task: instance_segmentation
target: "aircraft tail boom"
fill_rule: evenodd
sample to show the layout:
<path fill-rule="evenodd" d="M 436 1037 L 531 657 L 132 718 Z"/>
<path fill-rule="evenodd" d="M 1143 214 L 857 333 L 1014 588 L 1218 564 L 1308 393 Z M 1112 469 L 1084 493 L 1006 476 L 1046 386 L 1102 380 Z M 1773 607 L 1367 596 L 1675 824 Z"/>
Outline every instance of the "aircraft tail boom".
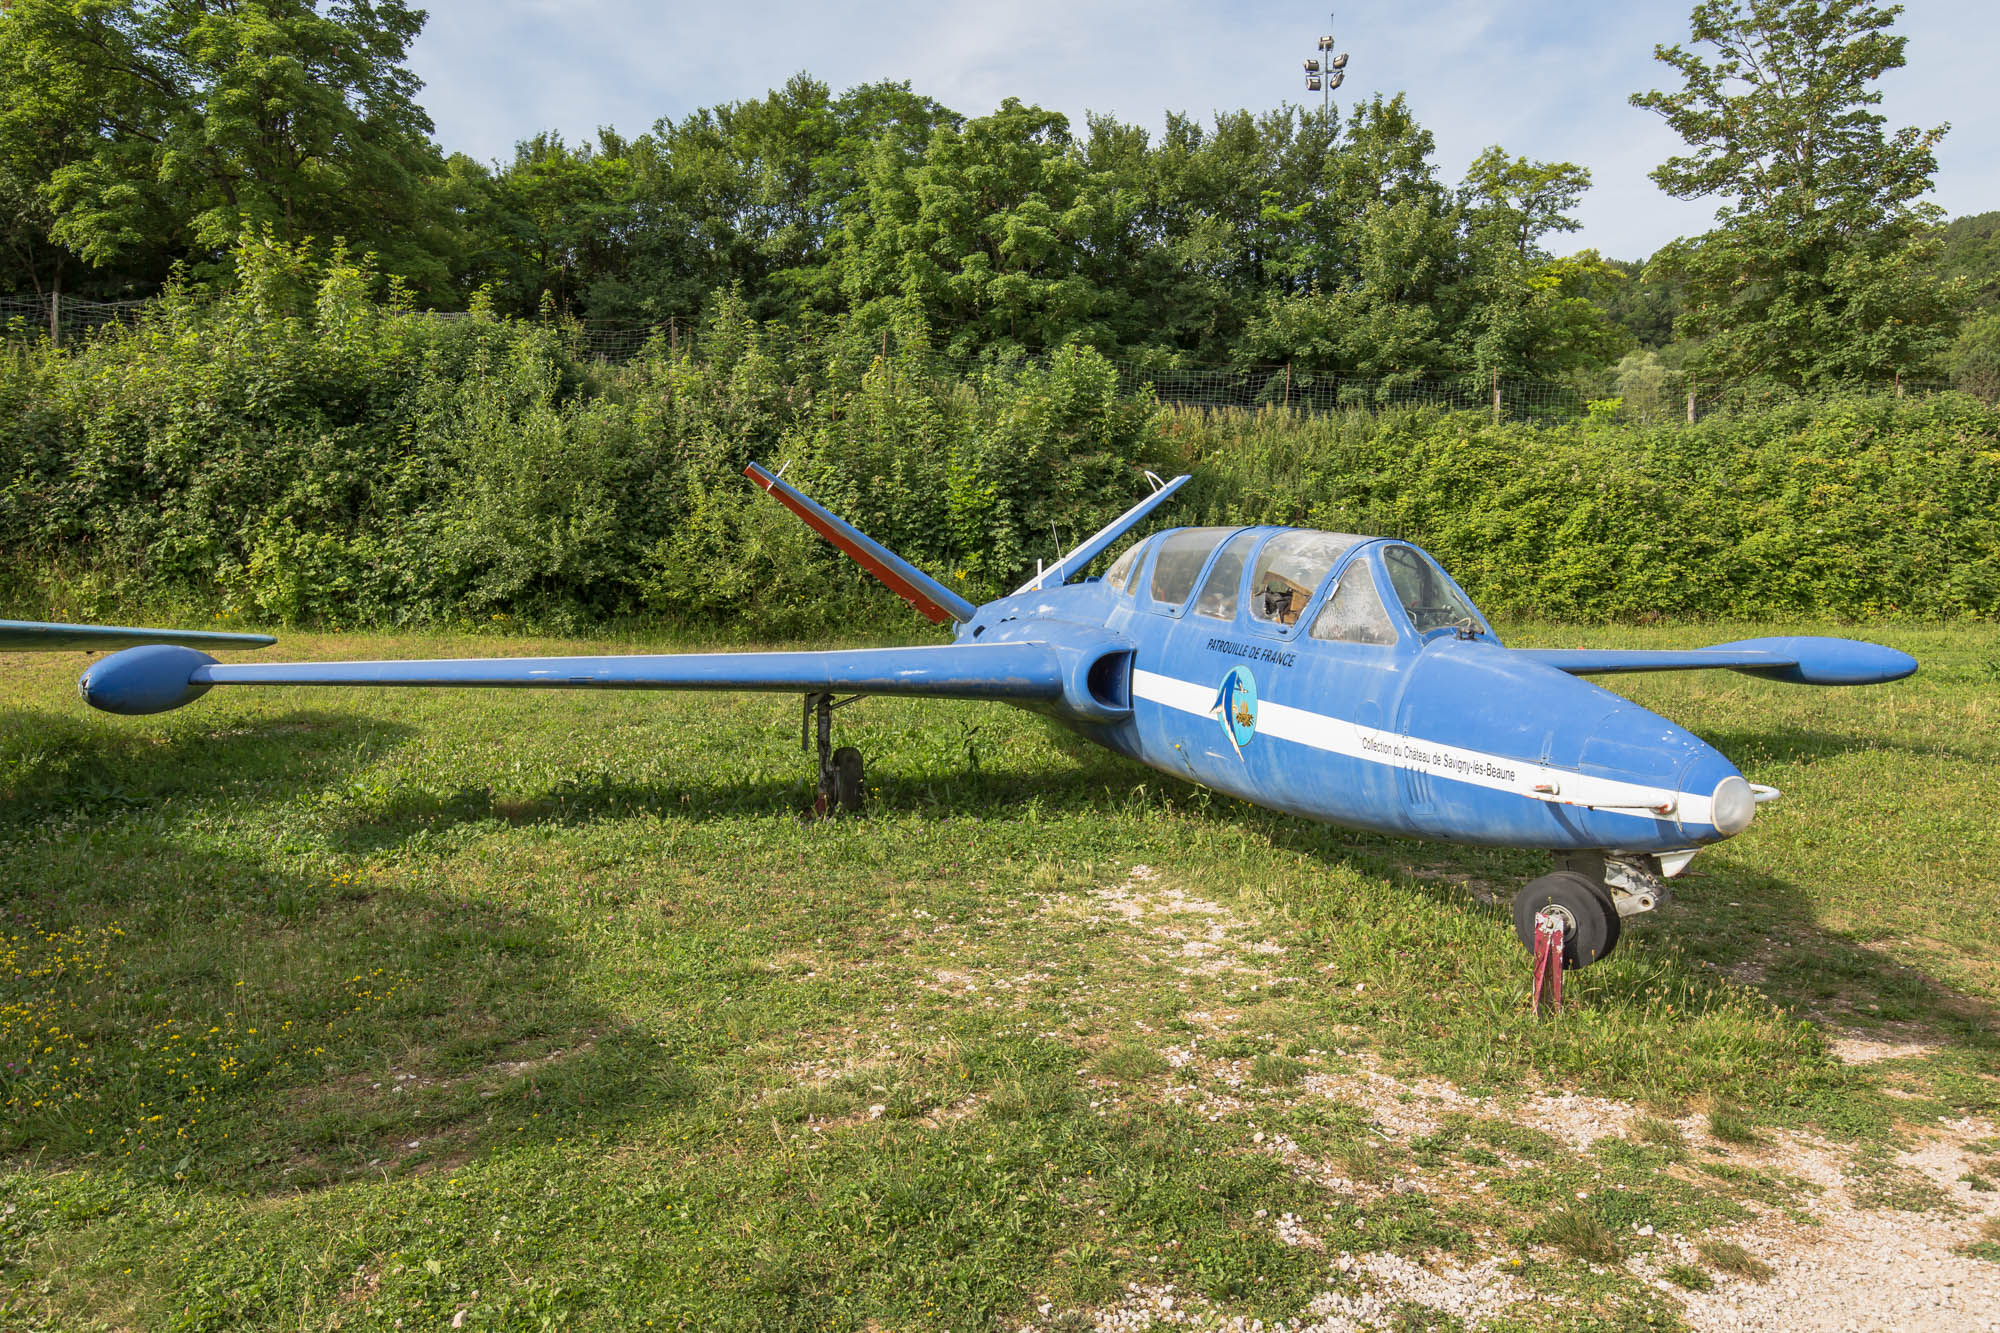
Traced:
<path fill-rule="evenodd" d="M 745 467 L 745 475 L 799 516 L 802 520 L 934 623 L 950 621 L 969 622 L 978 610 L 974 604 L 863 533 L 753 461 Z"/>

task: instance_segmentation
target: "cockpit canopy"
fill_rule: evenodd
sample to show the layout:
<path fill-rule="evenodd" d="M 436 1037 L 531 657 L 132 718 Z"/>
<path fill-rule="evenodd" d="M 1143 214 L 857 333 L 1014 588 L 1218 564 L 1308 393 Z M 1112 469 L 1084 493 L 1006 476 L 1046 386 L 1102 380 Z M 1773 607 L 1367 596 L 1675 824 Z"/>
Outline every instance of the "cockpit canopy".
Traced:
<path fill-rule="evenodd" d="M 1121 594 L 1141 594 L 1141 604 L 1221 620 L 1234 620 L 1240 615 L 1288 631 L 1319 601 L 1308 633 L 1317 640 L 1392 645 L 1400 635 L 1387 605 L 1399 605 L 1411 631 L 1419 638 L 1442 627 L 1487 634 L 1484 619 L 1437 565 L 1415 546 L 1353 534 L 1297 529 L 1205 527 L 1173 530 L 1134 544 L 1117 559 L 1104 576 L 1107 585 Z M 1319 594 L 1338 570 L 1337 582 L 1323 597 Z"/>

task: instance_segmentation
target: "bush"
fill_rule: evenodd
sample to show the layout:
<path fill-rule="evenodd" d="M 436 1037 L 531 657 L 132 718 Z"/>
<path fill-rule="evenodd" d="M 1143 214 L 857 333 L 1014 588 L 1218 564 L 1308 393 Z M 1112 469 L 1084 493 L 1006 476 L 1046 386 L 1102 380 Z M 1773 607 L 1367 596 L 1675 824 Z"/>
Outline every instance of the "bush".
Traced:
<path fill-rule="evenodd" d="M 1067 348 L 1040 364 L 943 371 L 919 326 L 898 330 L 895 351 L 841 321 L 801 330 L 756 323 L 725 293 L 694 353 L 658 346 L 616 369 L 580 357 L 576 329 L 499 319 L 480 303 L 458 320 L 419 314 L 362 262 L 263 241 L 245 246 L 235 290 L 207 302 L 171 289 L 137 328 L 60 352 L 16 344 L 0 356 L 0 587 L 13 611 L 109 617 L 167 604 L 262 623 L 369 626 L 506 622 L 563 629 L 634 616 L 776 636 L 909 623 L 902 606 L 738 475 L 748 459 L 766 460 L 869 533 L 978 600 L 1008 589 L 1143 494 L 1142 469 L 1196 473 L 1168 521 L 1293 523 L 1404 537 L 1431 548 L 1490 613 L 1549 618 L 1991 616 L 2000 605 L 2000 417 L 1966 395 L 1789 402 L 1692 426 L 1601 414 L 1591 422 L 1527 425 L 1435 409 L 1318 415 L 1170 410 L 1119 389 L 1114 368 L 1090 349 Z"/>

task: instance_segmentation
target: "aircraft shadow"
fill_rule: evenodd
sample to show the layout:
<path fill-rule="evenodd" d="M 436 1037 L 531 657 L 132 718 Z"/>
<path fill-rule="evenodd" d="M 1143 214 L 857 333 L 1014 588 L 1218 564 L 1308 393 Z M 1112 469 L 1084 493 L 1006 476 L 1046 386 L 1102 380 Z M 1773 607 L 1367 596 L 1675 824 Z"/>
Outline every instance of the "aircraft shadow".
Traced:
<path fill-rule="evenodd" d="M 1676 905 L 1628 925 L 1626 954 L 1647 957 L 1648 966 L 1625 976 L 1613 968 L 1597 972 L 1602 1004 L 1641 1003 L 1658 965 L 1732 978 L 1835 1029 L 1901 1022 L 1932 1027 L 1958 1047 L 2000 1060 L 2000 1009 L 1865 943 L 1820 926 L 1813 901 L 1791 880 L 1700 861 L 1678 882 Z M 1511 898 L 1517 888 L 1551 868 L 1547 854 L 1516 849 L 1471 847 L 1356 831 L 1276 813 L 1189 784 L 1078 743 L 1075 765 L 1031 769 L 992 762 L 943 773 L 904 773 L 884 766 L 870 772 L 870 810 L 1007 819 L 1033 799 L 1045 816 L 1127 810 L 1142 785 L 1148 801 L 1171 802 L 1178 818 L 1249 830 L 1270 844 L 1388 882 L 1390 894 L 1415 894 L 1490 918 L 1496 931 L 1512 933 Z M 666 785 L 597 781 L 560 786 L 526 800 L 497 797 L 489 789 L 465 787 L 444 795 L 413 793 L 326 831 L 335 846 L 358 855 L 388 850 L 422 834 L 462 823 L 547 824 L 571 827 L 638 817 L 697 822 L 776 812 L 803 816 L 811 798 L 811 760 L 802 755 L 798 779 L 718 780 Z"/>
<path fill-rule="evenodd" d="M 35 981 L 34 950 L 97 958 L 99 983 L 75 993 L 104 1008 L 80 1025 L 73 1009 L 61 1024 L 88 1033 L 77 1068 L 33 1089 L 0 1124 L 0 1159 L 84 1160 L 141 1177 L 237 1191 L 291 1192 L 370 1171 L 424 1170 L 444 1153 L 544 1136 L 549 1106 L 604 1105 L 613 1115 L 674 1095 L 675 1078 L 650 1078 L 664 1056 L 653 1043 L 620 1040 L 618 1021 L 567 990 L 574 968 L 557 927 L 537 913 L 481 900 L 297 870 L 298 860 L 251 849 L 219 851 L 199 830 L 206 817 L 129 818 L 173 804 L 186 813 L 202 802 L 284 804 L 326 789 L 408 739 L 412 729 L 343 712 L 298 710 L 213 731 L 120 729 L 35 710 L 0 710 L 0 825 L 30 836 L 0 840 L 0 884 L 18 972 L 0 975 L 0 990 L 30 1008 L 49 983 Z M 425 1070 L 431 1094 L 402 1092 L 396 1064 Z M 527 1081 L 490 1068 L 506 1056 L 539 1061 Z M 87 852 L 61 831 L 72 821 L 94 830 Z M 577 1049 L 554 1057 L 544 1035 L 564 1034 Z M 248 1009 L 271 1016 L 268 1025 L 236 1020 Z M 150 997 L 136 1014 L 120 995 Z"/>
<path fill-rule="evenodd" d="M 566 926 L 518 897 L 506 902 L 397 875 L 393 856 L 359 880 L 331 882 L 257 849 L 202 851 L 173 821 L 120 821 L 119 873 L 103 875 L 103 857 L 79 857 L 12 902 L 16 917 L 50 930 L 121 921 L 120 990 L 193 999 L 188 1017 L 231 1003 L 241 979 L 312 1043 L 261 1052 L 259 1079 L 235 1094 L 228 1139 L 205 1133 L 96 1159 L 112 1168 L 223 1192 L 286 1193 L 368 1174 L 423 1173 L 503 1146 L 616 1127 L 701 1095 L 705 1052 L 735 1039 L 709 1017 L 640 1032 L 572 984 L 584 964 Z M 1684 880 L 1680 903 L 1627 936 L 1647 967 L 1609 970 L 1593 1004 L 1639 1003 L 1660 969 L 1722 972 L 1829 1025 L 1918 1022 L 1999 1073 L 1996 1009 L 1879 950 L 1818 927 L 1811 901 L 1791 881 L 1725 866 Z M 1077 763 L 1034 768 L 993 760 L 941 772 L 899 772 L 885 765 L 870 776 L 874 808 L 1001 819 L 1035 799 L 1046 813 L 1128 810 L 1136 798 L 1172 804 L 1179 818 L 1246 829 L 1273 844 L 1387 881 L 1384 910 L 1405 894 L 1449 903 L 1506 929 L 1512 889 L 1547 866 L 1537 853 L 1420 842 L 1321 826 L 1215 795 L 1078 743 Z M 1 824 L 214 794 L 233 780 L 256 783 L 257 800 L 286 800 L 323 788 L 409 734 L 408 729 L 341 714 L 298 711 L 231 732 L 142 737 L 39 716 L 0 716 Z M 315 825 L 332 852 L 389 851 L 430 829 L 476 823 L 579 825 L 638 816 L 695 822 L 805 807 L 812 762 L 802 755 L 797 778 L 653 785 L 590 780 L 512 801 L 481 788 L 395 795 L 387 806 Z M 49 1121 L 20 1117 L 0 1128 L 0 1156 L 61 1161 L 99 1152 L 134 1124 L 134 1107 L 108 1083 Z M 1706 925 L 1724 901 L 1738 905 L 1729 931 Z M 0 853 L 0 873 L 26 868 L 34 852 Z M 384 978 L 357 1001 L 347 988 L 354 977 Z"/>
<path fill-rule="evenodd" d="M 1874 750 L 1890 750 L 1904 753 L 1967 760 L 1975 758 L 1971 753 L 1946 745 L 1929 744 L 1915 745 L 1875 732 L 1713 727 L 1704 727 L 1701 736 L 1739 767 L 1761 763 L 1797 763 Z"/>
<path fill-rule="evenodd" d="M 299 710 L 221 730 L 183 730 L 164 736 L 156 732 L 108 727 L 96 719 L 22 710 L 0 710 L 0 827 L 16 826 L 64 813 L 89 814 L 144 807 L 167 799 L 203 799 L 250 784 L 261 794 L 305 792 L 319 787 L 411 736 L 411 728 L 342 712 Z"/>

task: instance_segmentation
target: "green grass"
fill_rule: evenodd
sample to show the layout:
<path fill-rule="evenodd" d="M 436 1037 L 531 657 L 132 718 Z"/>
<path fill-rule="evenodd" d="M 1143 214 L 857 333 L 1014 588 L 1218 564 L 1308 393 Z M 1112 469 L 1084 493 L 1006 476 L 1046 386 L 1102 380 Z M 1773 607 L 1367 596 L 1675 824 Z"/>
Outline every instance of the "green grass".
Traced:
<path fill-rule="evenodd" d="M 1643 1116 L 1634 1122 L 1634 1132 L 1642 1142 L 1665 1148 L 1681 1148 L 1685 1146 L 1685 1137 L 1679 1126 L 1672 1121 L 1656 1117 Z"/>
<path fill-rule="evenodd" d="M 1713 1290 L 1715 1284 L 1711 1275 L 1701 1268 L 1685 1264 L 1672 1264 L 1662 1270 L 1662 1276 L 1668 1281 L 1686 1290 L 1698 1292 L 1705 1292 Z"/>
<path fill-rule="evenodd" d="M 1539 1087 L 1668 1106 L 1732 1105 L 1750 1127 L 1810 1126 L 1863 1156 L 1904 1121 L 2000 1110 L 1995 932 L 2000 743 L 1987 628 L 1887 630 L 1926 670 L 1883 689 L 1808 691 L 1721 673 L 1622 681 L 1619 688 L 1695 729 L 1786 795 L 1743 836 L 1698 856 L 1666 910 L 1631 922 L 1615 957 L 1570 979 L 1559 1020 L 1534 1021 L 1505 900 L 1546 858 L 1359 835 L 1253 809 L 1114 759 L 1024 713 L 876 699 L 837 714 L 839 735 L 868 755 L 871 812 L 856 821 L 802 822 L 811 780 L 791 698 L 689 695 L 225 690 L 154 720 L 93 716 L 74 697 L 77 655 L 0 658 L 0 1327 L 337 1328 L 468 1328 L 979 1329 L 1118 1305 L 1130 1284 L 1163 1284 L 1224 1316 L 1292 1318 L 1337 1279 L 1332 1255 L 1529 1256 L 1525 1271 L 1584 1272 L 1546 1219 L 1641 1250 L 1640 1227 L 1690 1234 L 1743 1218 L 1745 1199 L 1797 1206 L 1797 1184 L 1690 1149 L 1648 1122 L 1586 1154 L 1503 1114 L 1509 1098 Z M 1429 1076 L 1496 1100 L 1421 1137 L 1394 1129 L 1424 1096 L 1371 1092 L 1362 1063 L 1417 1087 Z M 276 653 L 325 657 L 492 653 L 494 641 L 293 636 Z M 1536 631 L 1520 642 L 1684 646 L 1794 627 Z M 1829 1030 L 1921 1034 L 1934 1054 L 1848 1068 L 1827 1053 Z M 1604 1311 L 1656 1297 L 1617 1267 L 1588 1275 Z M 625 646 L 519 640 L 506 652 L 608 651 Z M 1276 1222 L 1289 1213 L 1320 1245 L 1287 1245 Z"/>
<path fill-rule="evenodd" d="M 1536 1230 L 1536 1239 L 1554 1246 L 1573 1257 L 1597 1264 L 1610 1264 L 1618 1262 L 1624 1253 L 1616 1235 L 1593 1214 L 1583 1209 L 1565 1208 L 1549 1216 Z"/>
<path fill-rule="evenodd" d="M 1725 1103 L 1711 1107 L 1706 1118 L 1706 1127 L 1710 1136 L 1723 1143 L 1734 1145 L 1751 1145 L 1760 1141 L 1761 1137 L 1755 1125 L 1740 1107 Z"/>
<path fill-rule="evenodd" d="M 1742 1245 L 1726 1241 L 1703 1241 L 1697 1245 L 1697 1252 L 1704 1263 L 1721 1272 L 1759 1282 L 1767 1280 L 1774 1274 L 1771 1267 L 1751 1254 Z"/>

